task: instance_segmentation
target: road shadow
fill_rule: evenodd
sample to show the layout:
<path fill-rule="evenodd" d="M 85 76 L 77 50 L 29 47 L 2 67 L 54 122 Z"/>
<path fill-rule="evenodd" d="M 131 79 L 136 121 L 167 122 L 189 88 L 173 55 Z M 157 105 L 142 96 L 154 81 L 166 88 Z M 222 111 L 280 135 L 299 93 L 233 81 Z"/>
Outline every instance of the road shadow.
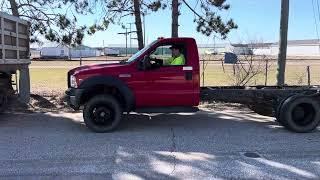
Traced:
<path fill-rule="evenodd" d="M 13 168 L 18 168 L 20 175 L 29 175 L 33 173 L 28 167 L 33 167 L 46 174 L 87 174 L 93 173 L 99 175 L 108 174 L 108 177 L 128 179 L 138 178 L 147 179 L 181 179 L 193 177 L 198 178 L 232 178 L 242 177 L 249 178 L 278 179 L 291 177 L 299 179 L 312 178 L 316 179 L 319 175 L 320 164 L 315 163 L 306 165 L 306 157 L 318 154 L 316 147 L 319 142 L 320 134 L 318 130 L 313 133 L 301 134 L 292 133 L 282 128 L 271 118 L 257 115 L 253 113 L 246 113 L 239 111 L 202 111 L 195 113 L 154 114 L 134 114 L 126 115 L 119 129 L 113 133 L 99 134 L 90 131 L 84 126 L 81 113 L 57 113 L 5 114 L 0 117 L 0 138 L 3 145 L 0 149 L 0 156 L 16 160 L 8 162 L 15 167 L 7 166 Z M 259 154 L 258 158 L 249 158 L 244 156 L 243 152 L 255 152 Z M 14 175 L 14 173 L 0 166 L 0 174 Z M 62 158 L 66 161 L 61 169 L 55 167 L 61 165 Z M 32 159 L 32 161 L 21 160 L 17 165 L 16 159 Z M 299 158 L 299 162 L 291 161 Z"/>
<path fill-rule="evenodd" d="M 213 128 L 213 129 L 217 127 L 222 128 L 228 128 L 236 126 L 249 126 L 247 127 L 262 129 L 269 128 L 272 126 L 277 126 L 278 124 L 273 118 L 261 116 L 251 112 L 245 113 L 238 111 L 221 113 L 223 112 L 201 111 L 196 113 L 180 113 L 160 114 L 162 113 L 154 114 L 130 114 L 124 116 L 124 121 L 121 125 L 120 130 L 124 131 L 137 130 L 146 130 L 146 128 L 164 128 L 169 126 L 173 128 L 203 129 Z"/>

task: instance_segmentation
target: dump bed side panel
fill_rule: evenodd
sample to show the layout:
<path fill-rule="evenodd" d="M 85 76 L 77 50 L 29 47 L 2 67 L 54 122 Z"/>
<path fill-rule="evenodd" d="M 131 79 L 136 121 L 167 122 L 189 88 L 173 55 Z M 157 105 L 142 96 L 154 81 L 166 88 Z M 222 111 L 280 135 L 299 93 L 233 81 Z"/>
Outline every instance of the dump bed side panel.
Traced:
<path fill-rule="evenodd" d="M 29 54 L 29 32 L 28 23 L 25 21 L 13 16 L 11 16 L 5 13 L 0 12 L 0 65 L 7 64 L 28 64 L 30 63 Z"/>

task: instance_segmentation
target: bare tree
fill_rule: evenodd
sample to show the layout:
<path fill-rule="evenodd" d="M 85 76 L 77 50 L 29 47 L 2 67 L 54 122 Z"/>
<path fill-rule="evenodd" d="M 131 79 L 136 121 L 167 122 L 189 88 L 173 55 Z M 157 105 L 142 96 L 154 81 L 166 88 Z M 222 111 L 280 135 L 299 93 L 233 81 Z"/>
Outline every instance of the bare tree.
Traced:
<path fill-rule="evenodd" d="M 262 43 L 253 42 L 249 44 L 243 44 L 242 48 L 237 53 L 242 55 L 238 56 L 238 61 L 233 66 L 233 72 L 231 78 L 232 80 L 233 78 L 234 84 L 232 85 L 239 86 L 245 86 L 254 81 L 260 76 L 263 75 L 267 76 L 268 70 L 272 65 L 272 64 L 265 62 L 270 62 L 271 58 L 265 55 L 254 55 L 255 49 L 260 48 L 265 45 Z M 256 86 L 256 82 L 254 83 Z"/>
<path fill-rule="evenodd" d="M 19 17 L 18 7 L 16 1 L 14 0 L 9 0 L 12 12 L 12 16 L 13 15 L 17 17 Z"/>
<path fill-rule="evenodd" d="M 104 3 L 104 19 L 109 22 L 114 23 L 120 24 L 124 27 L 124 23 L 121 23 L 122 18 L 129 16 L 134 16 L 137 33 L 137 36 L 139 49 L 142 49 L 144 46 L 143 33 L 142 26 L 141 15 L 146 15 L 148 11 L 155 12 L 162 8 L 166 8 L 166 4 L 164 2 L 163 4 L 161 0 L 101 0 L 102 3 Z"/>
<path fill-rule="evenodd" d="M 140 0 L 134 0 L 134 12 L 135 22 L 137 33 L 138 45 L 139 49 L 142 49 L 144 46 L 144 40 L 142 26 L 141 15 L 140 8 L 141 10 Z"/>
<path fill-rule="evenodd" d="M 223 40 L 225 39 L 230 31 L 239 27 L 234 23 L 233 19 L 230 19 L 225 22 L 222 20 L 221 16 L 216 13 L 217 9 L 221 11 L 230 9 L 230 5 L 226 3 L 226 0 L 200 0 L 196 2 L 196 7 L 192 7 L 186 0 L 173 0 L 171 5 L 172 9 L 172 37 L 178 37 L 178 28 L 179 26 L 178 21 L 178 17 L 180 14 L 179 9 L 180 3 L 179 1 L 183 2 L 191 12 L 195 14 L 195 18 L 193 21 L 198 24 L 196 30 L 204 35 L 209 36 L 212 34 L 220 34 Z M 200 7 L 197 8 L 198 3 Z M 199 12 L 196 11 L 199 10 Z"/>
<path fill-rule="evenodd" d="M 180 13 L 179 10 L 179 0 L 172 0 L 172 37 L 178 37 L 178 32 L 179 24 L 178 22 Z"/>

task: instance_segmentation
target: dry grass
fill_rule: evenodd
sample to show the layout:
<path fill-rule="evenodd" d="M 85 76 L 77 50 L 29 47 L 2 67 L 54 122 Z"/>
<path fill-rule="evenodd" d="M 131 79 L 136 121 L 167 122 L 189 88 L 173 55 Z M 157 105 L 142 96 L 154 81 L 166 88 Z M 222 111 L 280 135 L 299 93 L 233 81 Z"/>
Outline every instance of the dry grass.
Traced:
<path fill-rule="evenodd" d="M 46 92 L 47 94 L 54 93 L 63 93 L 67 86 L 67 71 L 72 68 L 79 66 L 79 61 L 33 61 L 30 67 L 31 82 L 31 86 L 32 92 Z M 313 60 L 310 59 L 306 60 L 291 60 L 287 62 L 286 77 L 286 83 L 289 85 L 307 85 L 307 78 L 306 67 L 309 66 L 311 67 L 311 84 L 315 85 L 320 84 L 320 60 Z M 220 61 L 216 61 L 214 62 L 209 62 L 205 69 L 205 86 L 218 86 L 233 85 L 233 71 L 232 65 L 224 65 L 225 70 L 224 72 Z M 268 73 L 268 85 L 276 85 L 276 61 L 270 61 L 271 66 Z M 263 73 L 255 78 L 250 82 L 250 85 L 264 85 L 265 78 Z M 103 61 L 84 61 L 83 64 L 90 64 L 103 63 Z M 201 78 L 201 85 L 202 83 L 202 76 Z"/>
<path fill-rule="evenodd" d="M 320 84 L 320 61 L 313 62 L 309 61 L 292 61 L 287 63 L 286 70 L 286 84 L 291 85 L 307 85 L 308 81 L 307 80 L 307 66 L 310 66 L 311 70 L 311 84 L 316 85 Z M 204 86 L 218 86 L 233 85 L 234 83 L 233 78 L 234 80 L 233 69 L 233 65 L 224 65 L 225 72 L 223 69 L 221 63 L 214 62 L 216 63 L 209 63 L 205 69 L 205 81 Z M 270 62 L 271 65 L 268 71 L 267 85 L 275 85 L 276 83 L 277 66 L 275 61 Z M 256 76 L 248 85 L 265 85 L 265 73 Z"/>

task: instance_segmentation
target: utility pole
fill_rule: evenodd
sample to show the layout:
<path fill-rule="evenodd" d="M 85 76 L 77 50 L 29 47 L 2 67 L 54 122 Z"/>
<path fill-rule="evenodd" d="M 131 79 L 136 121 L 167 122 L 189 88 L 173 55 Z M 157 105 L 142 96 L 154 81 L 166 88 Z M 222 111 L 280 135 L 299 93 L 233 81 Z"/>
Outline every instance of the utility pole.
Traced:
<path fill-rule="evenodd" d="M 103 56 L 105 56 L 106 58 L 107 61 L 107 56 L 106 54 L 104 41 L 103 39 L 103 49 L 102 47 Z"/>
<path fill-rule="evenodd" d="M 146 34 L 145 23 L 145 14 L 143 14 L 143 28 L 144 36 L 143 34 L 144 38 L 144 46 L 146 46 L 146 36 L 145 38 Z"/>
<path fill-rule="evenodd" d="M 128 47 L 128 38 L 127 37 L 129 33 L 131 37 L 131 35 L 131 33 L 136 32 L 138 31 L 129 31 L 128 33 L 128 28 L 125 27 L 125 32 L 119 33 L 117 34 L 125 35 L 126 41 L 126 56 L 128 56 L 128 49 L 127 51 Z M 131 40 L 131 39 L 130 37 L 130 42 Z M 132 39 L 134 39 L 133 37 Z"/>
<path fill-rule="evenodd" d="M 279 51 L 278 58 L 277 81 L 277 85 L 279 86 L 283 86 L 285 83 L 285 71 L 286 65 L 287 45 L 288 28 L 289 12 L 289 0 L 281 0 L 281 13 L 280 28 L 280 32 Z"/>
<path fill-rule="evenodd" d="M 127 40 L 128 32 L 128 28 L 125 28 L 126 31 L 122 33 L 119 33 L 117 34 L 121 34 L 125 35 L 126 43 L 126 50 L 125 48 L 126 54 L 126 58 L 128 56 L 127 47 Z"/>
<path fill-rule="evenodd" d="M 143 18 L 143 30 L 144 42 L 145 47 L 146 45 L 146 17 L 144 16 L 151 14 L 149 13 L 144 13 L 142 14 Z"/>
<path fill-rule="evenodd" d="M 132 29 L 131 28 L 132 26 L 131 25 L 136 23 L 127 23 L 129 24 L 130 38 L 129 36 L 130 40 L 129 43 L 130 41 L 130 54 L 134 54 L 132 52 L 132 33 L 131 35 Z"/>

